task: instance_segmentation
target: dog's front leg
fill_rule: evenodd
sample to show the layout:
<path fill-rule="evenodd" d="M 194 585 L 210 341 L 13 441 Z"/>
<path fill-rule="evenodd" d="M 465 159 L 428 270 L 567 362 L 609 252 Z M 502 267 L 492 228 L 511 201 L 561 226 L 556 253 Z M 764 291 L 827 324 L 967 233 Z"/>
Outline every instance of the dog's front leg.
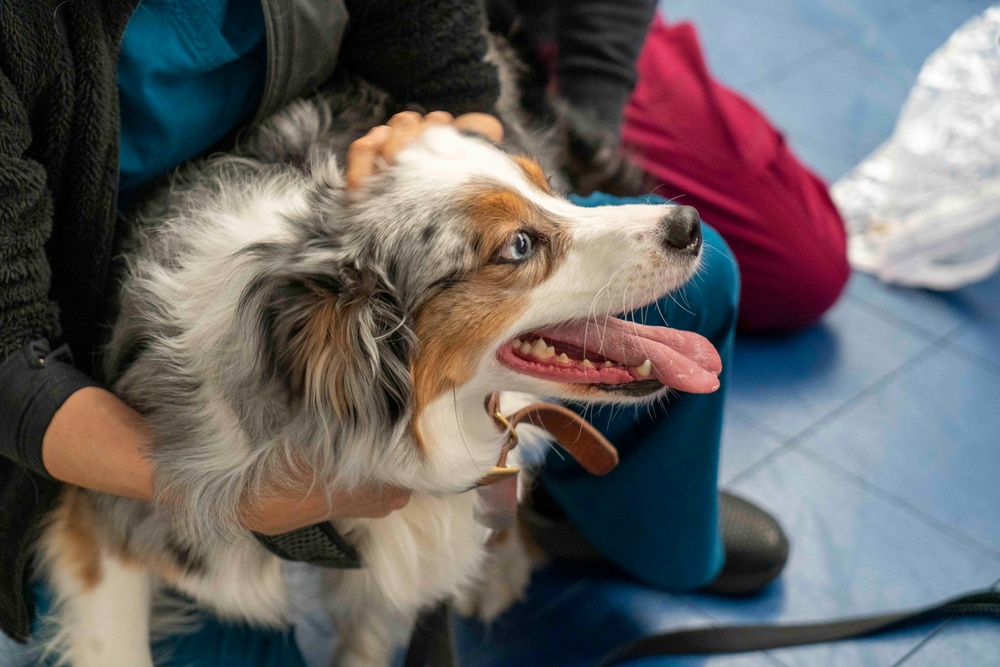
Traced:
<path fill-rule="evenodd" d="M 152 575 L 143 565 L 128 558 L 102 541 L 97 525 L 99 516 L 86 493 L 80 489 L 69 487 L 61 495 L 39 544 L 40 556 L 45 578 L 53 597 L 52 608 L 42 622 L 41 635 L 45 652 L 74 667 L 153 667 L 150 645 L 150 616 L 152 592 Z"/>
<path fill-rule="evenodd" d="M 478 618 L 488 623 L 494 620 L 516 602 L 523 599 L 533 569 L 544 560 L 541 552 L 524 533 L 525 528 L 519 524 L 494 534 L 487 548 L 487 557 L 481 575 L 475 583 L 465 588 L 455 601 L 455 608 L 461 615 Z"/>
<path fill-rule="evenodd" d="M 389 667 L 397 650 L 404 646 L 414 625 L 415 613 L 409 614 L 390 608 L 376 591 L 369 589 L 371 594 L 362 601 L 355 597 L 355 603 L 339 609 L 335 600 L 328 601 L 338 635 L 339 643 L 333 663 L 334 667 Z"/>
<path fill-rule="evenodd" d="M 52 635 L 47 638 L 47 646 L 71 667 L 152 667 L 149 624 L 151 599 L 151 576 L 146 569 L 104 553 L 99 558 L 96 569 L 86 572 L 54 564 L 51 568 L 49 582 L 53 589 L 55 604 L 50 618 Z"/>

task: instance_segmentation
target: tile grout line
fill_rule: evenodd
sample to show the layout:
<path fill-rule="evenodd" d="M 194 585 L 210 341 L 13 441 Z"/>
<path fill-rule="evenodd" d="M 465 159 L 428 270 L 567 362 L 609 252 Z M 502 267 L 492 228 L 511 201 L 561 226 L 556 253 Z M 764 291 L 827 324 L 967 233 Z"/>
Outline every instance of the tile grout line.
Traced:
<path fill-rule="evenodd" d="M 930 641 L 940 633 L 944 628 L 950 624 L 951 619 L 947 619 L 943 621 L 896 662 L 891 667 L 900 667 L 918 652 Z"/>
<path fill-rule="evenodd" d="M 755 428 L 757 428 L 773 439 L 778 441 L 781 445 L 796 436 L 789 436 L 780 432 L 764 422 L 755 419 L 750 412 L 736 405 L 730 405 L 727 409 L 731 410 L 741 418 L 745 420 Z"/>
<path fill-rule="evenodd" d="M 1000 366 L 993 360 L 983 357 L 976 353 L 963 348 L 951 340 L 947 340 L 944 349 L 962 358 L 989 373 L 1000 376 Z"/>
<path fill-rule="evenodd" d="M 873 314 L 886 323 L 896 326 L 912 334 L 933 342 L 942 344 L 943 348 L 971 362 L 975 363 L 991 374 L 1000 375 L 1000 366 L 994 361 L 962 347 L 956 342 L 958 337 L 971 326 L 1000 313 L 1000 304 L 994 304 L 985 307 L 983 312 L 975 316 L 966 317 L 964 321 L 956 325 L 943 334 L 936 334 L 902 317 L 886 311 L 877 304 L 871 302 L 855 294 L 846 294 L 844 298 L 861 307 Z"/>
<path fill-rule="evenodd" d="M 942 339 L 947 343 L 946 348 L 969 361 L 983 364 L 984 369 L 1000 376 L 1000 366 L 994 361 L 981 356 L 960 346 L 957 342 L 958 337 L 974 324 L 983 322 L 995 315 L 1000 314 L 1000 302 L 989 307 L 978 317 L 969 319 L 946 334 Z"/>
<path fill-rule="evenodd" d="M 670 594 L 676 602 L 680 602 L 709 620 L 708 626 L 715 628 L 732 626 L 734 623 L 721 619 L 709 611 L 698 605 L 696 601 L 690 599 L 690 595 L 684 596 L 680 596 L 677 594 Z M 775 667 L 789 667 L 786 663 L 776 656 L 772 654 L 772 650 L 766 649 L 755 652 L 763 654 L 766 658 L 774 663 Z M 757 622 L 761 625 L 775 625 L 767 623 Z M 735 655 L 733 654 L 719 654 L 722 655 Z"/>
<path fill-rule="evenodd" d="M 963 326 L 969 322 L 962 323 L 943 334 L 937 334 L 921 327 L 900 316 L 890 313 L 880 306 L 854 294 L 847 294 L 846 298 L 888 324 L 898 327 L 914 335 L 932 342 L 939 342 L 951 335 L 954 330 Z"/>
<path fill-rule="evenodd" d="M 943 333 L 939 334 L 924 328 L 902 316 L 889 312 L 877 304 L 872 302 L 857 294 L 845 293 L 844 297 L 874 314 L 887 323 L 899 326 L 913 334 L 936 342 L 945 341 L 953 342 L 953 339 L 969 326 L 990 317 L 1000 312 L 1000 302 L 983 306 L 983 312 L 968 316 L 962 316 L 963 320 Z M 852 272 L 864 273 L 856 269 L 852 268 Z M 871 274 L 863 274 L 875 278 Z"/>
<path fill-rule="evenodd" d="M 896 508 L 909 514 L 937 532 L 1000 563 L 1000 551 L 986 545 L 915 507 L 904 500 L 846 469 L 816 451 L 806 448 L 798 451 L 799 454 L 808 458 L 829 471 L 842 477 L 847 481 L 872 494 Z"/>
<path fill-rule="evenodd" d="M 908 359 L 847 399 L 798 433 L 791 436 L 782 436 L 783 441 L 781 445 L 736 475 L 729 481 L 728 486 L 732 486 L 751 476 L 773 460 L 798 447 L 804 439 L 813 435 L 831 421 L 853 408 L 855 405 L 910 371 L 911 366 L 918 364 L 940 352 L 945 347 L 942 341 L 932 342 Z"/>
<path fill-rule="evenodd" d="M 796 444 L 795 438 L 791 438 L 768 453 L 742 471 L 734 475 L 727 483 L 727 488 L 731 489 L 741 482 L 750 477 L 762 468 L 776 459 L 784 455 L 787 451 L 791 451 Z"/>
<path fill-rule="evenodd" d="M 857 27 L 838 34 L 834 38 L 813 50 L 799 56 L 791 61 L 777 67 L 770 72 L 751 80 L 739 87 L 741 92 L 749 93 L 753 87 L 770 85 L 776 79 L 801 70 L 805 66 L 811 65 L 841 48 L 855 44 L 851 37 L 873 25 L 880 25 L 887 20 L 903 17 L 904 11 L 917 6 L 930 7 L 933 3 L 929 0 L 912 0 L 906 5 L 899 7 Z"/>
<path fill-rule="evenodd" d="M 898 661 L 891 666 L 894 667 L 901 667 L 917 653 L 924 648 L 929 641 L 934 638 L 948 626 L 949 626 L 954 619 L 946 619 L 941 625 L 929 634 L 924 640 L 919 643 Z M 995 591 L 1000 585 L 1000 579 L 991 586 Z"/>

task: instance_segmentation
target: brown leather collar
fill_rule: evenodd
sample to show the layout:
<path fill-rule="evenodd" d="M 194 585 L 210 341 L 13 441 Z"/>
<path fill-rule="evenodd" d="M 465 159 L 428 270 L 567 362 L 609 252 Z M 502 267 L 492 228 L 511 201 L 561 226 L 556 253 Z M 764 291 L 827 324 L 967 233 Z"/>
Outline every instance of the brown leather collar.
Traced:
<path fill-rule="evenodd" d="M 508 440 L 505 444 L 497 464 L 477 483 L 476 487 L 489 485 L 517 474 L 518 468 L 506 466 L 507 453 L 519 444 L 515 428 L 522 423 L 531 424 L 548 432 L 558 444 L 577 460 L 585 470 L 596 475 L 605 475 L 617 466 L 619 459 L 617 449 L 587 421 L 566 407 L 552 403 L 536 402 L 522 408 L 508 417 L 504 416 L 499 408 L 500 393 L 493 393 L 487 398 L 486 409 L 500 429 L 508 433 Z"/>

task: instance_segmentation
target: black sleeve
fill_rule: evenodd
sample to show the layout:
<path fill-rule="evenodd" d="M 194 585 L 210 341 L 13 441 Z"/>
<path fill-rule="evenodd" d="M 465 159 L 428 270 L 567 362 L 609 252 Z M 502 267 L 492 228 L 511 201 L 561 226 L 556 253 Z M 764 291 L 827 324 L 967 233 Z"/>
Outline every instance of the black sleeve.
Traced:
<path fill-rule="evenodd" d="M 44 476 L 48 476 L 42 461 L 42 444 L 45 433 L 55 413 L 72 394 L 83 387 L 99 385 L 73 365 L 68 345 L 49 352 L 47 340 L 38 340 L 27 344 L 20 351 L 10 355 L 0 365 L 0 455 Z"/>
<path fill-rule="evenodd" d="M 637 80 L 635 64 L 656 9 L 656 0 L 558 0 L 556 34 L 558 48 L 558 75 L 560 94 L 575 107 L 592 112 L 603 126 L 617 134 L 620 128 L 624 108 Z"/>
<path fill-rule="evenodd" d="M 487 112 L 493 109 L 499 95 L 499 81 L 496 68 L 485 61 L 487 46 L 483 5 L 475 0 L 346 0 L 350 20 L 341 51 L 341 61 L 351 69 L 387 91 L 399 102 L 420 104 L 427 112 L 440 109 L 456 114 L 475 111 Z"/>
<path fill-rule="evenodd" d="M 52 225 L 52 202 L 46 183 L 46 172 L 40 163 L 25 156 L 32 142 L 28 113 L 16 90 L 4 73 L 0 71 L 0 455 L 45 475 L 41 454 L 42 439 L 52 417 L 68 396 L 78 389 L 96 383 L 72 365 L 67 347 L 49 354 L 48 341 L 58 334 L 58 309 L 49 297 L 50 271 L 45 249 Z"/>

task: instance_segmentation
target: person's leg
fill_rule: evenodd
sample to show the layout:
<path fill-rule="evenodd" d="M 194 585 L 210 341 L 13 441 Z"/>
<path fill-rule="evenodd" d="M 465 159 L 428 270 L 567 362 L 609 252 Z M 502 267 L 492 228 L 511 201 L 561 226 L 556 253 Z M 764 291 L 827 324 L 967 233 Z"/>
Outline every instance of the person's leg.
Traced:
<path fill-rule="evenodd" d="M 161 640 L 154 647 L 157 667 L 244 667 L 248 665 L 263 667 L 307 667 L 295 640 L 294 632 L 255 628 L 242 624 L 221 621 L 216 618 L 206 615 L 200 619 L 198 630 L 188 633 L 180 633 Z"/>
<path fill-rule="evenodd" d="M 0 664 L 4 667 L 30 667 L 36 663 L 37 649 L 34 644 L 22 645 L 17 643 L 6 635 L 0 632 Z"/>
<path fill-rule="evenodd" d="M 717 347 L 724 364 L 719 391 L 706 395 L 675 394 L 663 404 L 650 409 L 620 408 L 588 409 L 583 413 L 618 446 L 622 460 L 616 470 L 601 479 L 587 474 L 573 460 L 550 454 L 541 473 L 542 484 L 588 541 L 606 558 L 643 582 L 670 589 L 696 589 L 713 581 L 723 564 L 723 551 L 718 522 L 717 470 L 724 403 L 736 322 L 739 281 L 736 263 L 724 240 L 706 224 L 704 231 L 705 246 L 703 266 L 696 277 L 681 291 L 631 315 L 647 324 L 659 324 L 702 333 Z M 628 201 L 604 197 L 576 201 L 583 205 Z"/>
<path fill-rule="evenodd" d="M 844 223 L 827 193 L 827 186 L 794 156 L 779 133 L 760 112 L 738 94 L 715 81 L 706 67 L 694 28 L 687 22 L 669 26 L 658 16 L 650 30 L 638 62 L 639 80 L 627 107 L 623 141 L 652 179 L 647 184 L 649 190 L 696 208 L 726 240 L 739 262 L 741 274 L 740 329 L 748 331 L 788 331 L 811 325 L 837 300 L 849 276 Z"/>

